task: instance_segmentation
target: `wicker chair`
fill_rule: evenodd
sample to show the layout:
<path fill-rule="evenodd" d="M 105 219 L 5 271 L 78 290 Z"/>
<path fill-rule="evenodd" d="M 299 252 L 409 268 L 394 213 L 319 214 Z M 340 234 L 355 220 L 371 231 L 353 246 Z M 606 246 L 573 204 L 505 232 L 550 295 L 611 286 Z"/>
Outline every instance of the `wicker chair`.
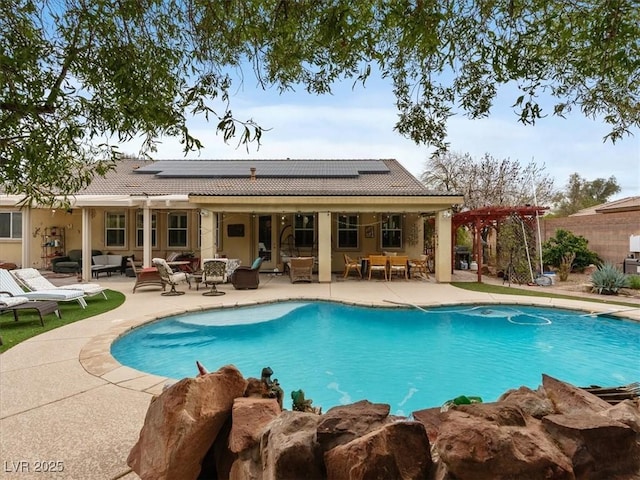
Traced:
<path fill-rule="evenodd" d="M 245 266 L 238 266 L 231 276 L 230 279 L 235 289 L 257 289 L 259 284 L 259 274 L 263 259 L 259 256 L 253 263 L 251 267 Z"/>
<path fill-rule="evenodd" d="M 292 257 L 289 262 L 289 272 L 291 283 L 302 282 L 311 282 L 314 262 L 314 257 Z"/>

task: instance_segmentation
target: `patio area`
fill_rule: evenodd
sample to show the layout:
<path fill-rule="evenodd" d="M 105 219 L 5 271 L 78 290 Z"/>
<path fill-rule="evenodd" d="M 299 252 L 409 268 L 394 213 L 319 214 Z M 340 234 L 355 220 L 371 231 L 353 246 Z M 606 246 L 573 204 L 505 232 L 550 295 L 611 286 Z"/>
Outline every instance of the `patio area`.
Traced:
<path fill-rule="evenodd" d="M 126 296 L 125 304 L 113 311 L 50 331 L 20 344 L 0 356 L 0 448 L 3 464 L 1 478 L 44 478 L 35 468 L 48 461 L 62 472 L 46 472 L 46 478 L 131 479 L 139 478 L 127 466 L 126 459 L 138 436 L 151 396 L 160 392 L 167 379 L 143 373 L 118 364 L 109 353 L 110 343 L 120 334 L 137 325 L 163 316 L 189 311 L 290 299 L 316 299 L 392 307 L 400 304 L 425 306 L 466 303 L 516 303 L 573 308 L 596 312 L 607 312 L 612 306 L 581 301 L 587 295 L 574 292 L 576 300 L 570 300 L 478 293 L 423 279 L 384 281 L 342 280 L 342 274 L 335 275 L 333 283 L 309 283 L 291 284 L 288 276 L 261 274 L 259 288 L 255 290 L 235 290 L 231 284 L 218 285 L 218 289 L 227 294 L 210 298 L 184 284 L 177 288 L 187 293 L 177 297 L 160 296 L 160 288 L 142 288 L 131 294 L 135 279 L 117 275 L 99 278 L 99 283 L 107 288 L 123 292 Z M 475 275 L 456 270 L 454 281 L 475 280 Z M 75 277 L 51 278 L 57 284 L 73 283 Z M 640 321 L 640 310 L 625 312 L 626 316 Z M 529 287 L 545 291 L 555 291 L 554 287 Z M 222 365 L 206 365 L 212 372 Z M 558 289 L 555 293 L 572 294 Z M 197 371 L 194 358 L 194 376 Z"/>

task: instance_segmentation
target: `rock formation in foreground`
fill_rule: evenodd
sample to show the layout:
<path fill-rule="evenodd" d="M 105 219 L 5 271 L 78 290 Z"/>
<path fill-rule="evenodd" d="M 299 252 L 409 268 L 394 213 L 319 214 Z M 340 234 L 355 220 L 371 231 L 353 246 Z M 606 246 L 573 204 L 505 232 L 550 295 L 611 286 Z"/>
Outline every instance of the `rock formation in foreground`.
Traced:
<path fill-rule="evenodd" d="M 255 378 L 244 379 L 235 366 L 225 366 L 219 370 L 177 382 L 151 401 L 138 441 L 129 454 L 128 464 L 143 479 L 297 480 L 301 479 L 362 480 L 422 479 L 429 480 L 640 480 L 640 400 L 625 400 L 613 406 L 588 392 L 545 375 L 536 391 L 524 387 L 506 392 L 497 402 L 454 406 L 444 412 L 438 407 L 413 412 L 410 418 L 389 416 L 390 405 L 370 403 L 366 400 L 333 408 L 322 414 L 282 410 L 276 398 Z"/>

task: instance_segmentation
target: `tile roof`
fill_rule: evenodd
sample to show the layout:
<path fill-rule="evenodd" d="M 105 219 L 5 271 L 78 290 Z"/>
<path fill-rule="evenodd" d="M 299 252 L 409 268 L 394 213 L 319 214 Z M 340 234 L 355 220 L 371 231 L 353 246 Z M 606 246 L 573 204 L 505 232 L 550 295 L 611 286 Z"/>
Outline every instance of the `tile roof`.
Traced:
<path fill-rule="evenodd" d="M 76 195 L 160 195 L 185 194 L 209 196 L 318 196 L 456 196 L 450 193 L 436 192 L 429 190 L 394 159 L 349 159 L 243 160 L 160 160 L 156 161 L 132 159 L 125 159 L 118 162 L 116 170 L 109 172 L 104 178 L 96 177 L 91 184 Z M 256 167 L 256 178 L 252 181 L 250 170 Z"/>
<path fill-rule="evenodd" d="M 569 216 L 577 216 L 592 215 L 602 213 L 613 213 L 629 211 L 640 211 L 640 196 L 633 196 L 631 197 L 627 197 L 602 204 L 597 205 L 583 209 Z"/>

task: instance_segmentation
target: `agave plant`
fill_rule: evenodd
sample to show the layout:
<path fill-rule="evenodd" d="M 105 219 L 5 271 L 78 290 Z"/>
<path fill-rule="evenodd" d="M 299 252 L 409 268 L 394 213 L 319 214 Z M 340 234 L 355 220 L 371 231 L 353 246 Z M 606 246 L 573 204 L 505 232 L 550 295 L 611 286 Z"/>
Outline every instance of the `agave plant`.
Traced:
<path fill-rule="evenodd" d="M 614 265 L 610 263 L 605 263 L 599 267 L 591 276 L 592 290 L 600 294 L 609 295 L 614 295 L 618 294 L 619 290 L 629 286 L 629 281 L 628 276 L 621 271 Z"/>

